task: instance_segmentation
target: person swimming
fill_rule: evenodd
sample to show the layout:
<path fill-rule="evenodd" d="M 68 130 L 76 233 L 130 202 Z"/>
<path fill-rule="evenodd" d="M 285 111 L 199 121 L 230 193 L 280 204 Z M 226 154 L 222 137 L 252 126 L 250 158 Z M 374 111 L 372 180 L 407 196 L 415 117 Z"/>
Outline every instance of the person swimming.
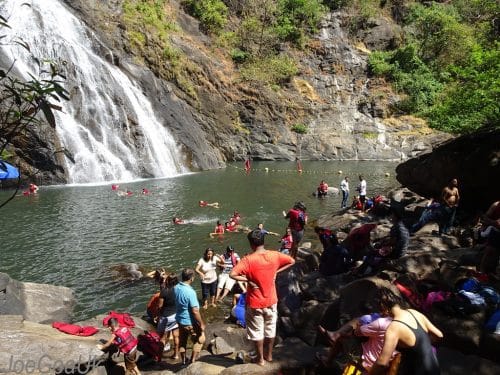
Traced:
<path fill-rule="evenodd" d="M 224 234 L 225 230 L 224 226 L 223 226 L 219 220 L 218 219 L 216 226 L 214 230 L 214 232 L 208 234 L 212 238 L 217 235 L 221 236 Z"/>
<path fill-rule="evenodd" d="M 177 217 L 175 217 L 172 219 L 174 224 L 178 225 L 179 224 L 185 224 L 185 221 L 184 220 Z"/>
<path fill-rule="evenodd" d="M 199 206 L 202 207 L 210 207 L 219 208 L 219 203 L 217 202 L 210 203 L 206 201 L 200 200 L 199 202 Z"/>
<path fill-rule="evenodd" d="M 150 193 L 150 192 L 147 188 L 143 188 L 141 193 L 144 195 L 149 195 Z"/>

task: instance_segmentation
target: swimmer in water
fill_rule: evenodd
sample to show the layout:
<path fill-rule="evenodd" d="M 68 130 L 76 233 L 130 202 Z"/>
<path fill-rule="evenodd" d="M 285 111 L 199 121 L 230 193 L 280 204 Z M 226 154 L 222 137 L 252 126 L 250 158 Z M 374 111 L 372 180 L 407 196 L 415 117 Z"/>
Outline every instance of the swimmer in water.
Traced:
<path fill-rule="evenodd" d="M 218 219 L 216 226 L 213 232 L 208 235 L 212 238 L 217 235 L 221 236 L 224 234 L 225 230 L 224 226 L 223 226 L 219 220 Z"/>
<path fill-rule="evenodd" d="M 178 225 L 179 224 L 185 224 L 185 221 L 184 220 L 177 217 L 175 217 L 172 219 L 174 224 Z"/>
<path fill-rule="evenodd" d="M 217 202 L 210 203 L 202 200 L 199 201 L 199 206 L 202 207 L 210 207 L 219 208 L 219 203 Z"/>
<path fill-rule="evenodd" d="M 150 192 L 147 188 L 143 188 L 141 193 L 144 195 L 149 195 L 150 193 Z"/>

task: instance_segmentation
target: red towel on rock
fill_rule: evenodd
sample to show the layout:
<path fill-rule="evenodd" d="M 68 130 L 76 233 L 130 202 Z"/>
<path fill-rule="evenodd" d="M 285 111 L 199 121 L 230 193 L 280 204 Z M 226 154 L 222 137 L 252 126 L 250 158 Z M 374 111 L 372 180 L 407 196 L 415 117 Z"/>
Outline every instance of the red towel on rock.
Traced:
<path fill-rule="evenodd" d="M 91 326 L 81 326 L 67 323 L 63 322 L 53 322 L 52 327 L 57 329 L 62 332 L 73 335 L 82 336 L 89 336 L 93 335 L 99 331 L 99 329 L 95 327 Z"/>
<path fill-rule="evenodd" d="M 120 326 L 120 327 L 124 327 L 131 328 L 135 327 L 135 323 L 132 317 L 127 313 L 121 313 L 114 311 L 110 311 L 108 315 L 103 319 L 103 326 L 107 327 L 109 319 L 113 318 L 117 319 Z"/>

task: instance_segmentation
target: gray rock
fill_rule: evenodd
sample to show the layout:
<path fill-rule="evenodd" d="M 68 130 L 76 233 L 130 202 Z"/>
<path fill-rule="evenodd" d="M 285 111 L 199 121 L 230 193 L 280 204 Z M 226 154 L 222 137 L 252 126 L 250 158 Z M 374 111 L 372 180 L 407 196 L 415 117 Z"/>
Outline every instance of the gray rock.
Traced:
<path fill-rule="evenodd" d="M 62 333 L 48 325 L 31 322 L 23 320 L 22 316 L 6 315 L 0 315 L 0 324 L 2 328 L 0 335 L 0 372 L 9 372 L 9 368 L 18 373 L 39 373 L 46 373 L 52 369 L 58 368 L 61 370 L 73 368 L 77 365 L 83 367 L 87 365 L 94 366 L 98 365 L 102 360 L 103 353 L 95 347 L 98 342 L 95 337 L 85 337 L 73 336 Z"/>
<path fill-rule="evenodd" d="M 22 315 L 24 319 L 40 323 L 50 323 L 56 321 L 64 321 L 69 322 L 75 302 L 73 291 L 66 287 L 17 281 L 11 278 L 6 273 L 0 273 L 0 315 Z"/>
<path fill-rule="evenodd" d="M 231 346 L 221 337 L 215 337 L 215 338 L 211 340 L 209 345 L 208 346 L 208 350 L 214 355 L 225 355 L 232 354 L 236 350 Z"/>

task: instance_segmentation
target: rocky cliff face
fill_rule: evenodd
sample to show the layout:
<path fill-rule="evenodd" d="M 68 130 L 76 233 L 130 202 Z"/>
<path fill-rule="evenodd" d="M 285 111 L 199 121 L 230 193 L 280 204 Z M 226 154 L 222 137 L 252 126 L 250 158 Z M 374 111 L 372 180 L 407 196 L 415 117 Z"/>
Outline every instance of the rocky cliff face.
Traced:
<path fill-rule="evenodd" d="M 189 64 L 190 92 L 178 82 L 169 81 L 166 67 L 169 63 L 161 54 L 153 40 L 147 42 L 139 56 L 131 49 L 126 37 L 126 27 L 121 18 L 122 1 L 116 0 L 107 2 L 72 0 L 64 0 L 78 16 L 100 36 L 104 46 L 96 46 L 107 59 L 138 80 L 168 129 L 180 144 L 190 167 L 196 169 L 208 169 L 222 167 L 226 161 L 241 160 L 248 155 L 257 160 L 292 160 L 296 158 L 320 160 L 343 159 L 366 159 L 403 160 L 430 149 L 432 145 L 450 137 L 432 131 L 419 119 L 393 117 L 389 105 L 399 99 L 383 81 L 370 79 L 367 75 L 367 59 L 369 52 L 362 42 L 355 46 L 347 34 L 342 13 L 332 13 L 325 18 L 316 37 L 303 52 L 290 51 L 300 63 L 301 73 L 285 86 L 276 91 L 268 87 L 259 87 L 239 81 L 237 72 L 229 58 L 213 48 L 210 39 L 199 31 L 197 21 L 185 14 L 176 1 L 171 1 L 169 10 L 175 15 L 180 30 L 170 34 L 171 43 L 185 55 Z M 385 19 L 371 21 L 369 28 L 357 36 L 373 49 L 396 44 L 400 32 Z M 300 135 L 291 131 L 291 127 L 299 122 L 308 125 L 308 134 Z M 47 162 L 41 173 L 51 170 Z M 57 173 L 58 183 L 63 174 Z"/>

